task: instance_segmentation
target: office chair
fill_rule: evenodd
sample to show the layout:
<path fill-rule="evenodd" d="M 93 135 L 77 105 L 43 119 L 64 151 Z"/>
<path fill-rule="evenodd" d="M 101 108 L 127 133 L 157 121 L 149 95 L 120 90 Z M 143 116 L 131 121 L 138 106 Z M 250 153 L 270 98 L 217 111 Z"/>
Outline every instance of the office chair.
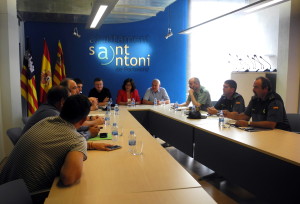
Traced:
<path fill-rule="evenodd" d="M 287 114 L 287 116 L 289 123 L 291 127 L 291 131 L 296 133 L 300 134 L 300 114 Z"/>
<path fill-rule="evenodd" d="M 30 117 L 23 117 L 22 120 L 24 125 L 26 125 L 26 124 L 28 121 Z"/>
<path fill-rule="evenodd" d="M 15 128 L 11 128 L 7 130 L 7 134 L 13 144 L 14 146 L 20 138 L 21 137 L 22 129 L 23 128 L 17 127 Z"/>
<path fill-rule="evenodd" d="M 214 108 L 215 104 L 219 101 L 211 101 L 212 108 L 213 106 Z"/>
<path fill-rule="evenodd" d="M 22 204 L 32 204 L 32 200 L 30 194 L 24 181 L 22 180 L 24 179 L 20 179 L 12 181 L 11 181 L 4 184 L 0 185 L 0 193 L 1 203 L 6 204 L 17 204 L 15 203 Z"/>

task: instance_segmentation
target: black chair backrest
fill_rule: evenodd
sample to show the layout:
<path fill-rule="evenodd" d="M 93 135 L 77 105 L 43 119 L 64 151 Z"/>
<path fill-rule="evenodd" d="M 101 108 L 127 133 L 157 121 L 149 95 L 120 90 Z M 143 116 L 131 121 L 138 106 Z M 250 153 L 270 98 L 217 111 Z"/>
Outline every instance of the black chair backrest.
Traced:
<path fill-rule="evenodd" d="M 1 203 L 6 204 L 32 204 L 32 200 L 30 194 L 26 185 L 22 178 L 17 180 L 11 181 L 4 184 L 0 185 L 0 193 Z"/>
<path fill-rule="evenodd" d="M 293 132 L 300 133 L 300 114 L 287 114 L 287 116 L 289 123 L 291 127 L 291 131 Z"/>
<path fill-rule="evenodd" d="M 23 128 L 18 127 L 14 128 L 11 128 L 7 130 L 7 134 L 10 139 L 14 145 L 15 145 L 20 138 L 21 137 L 22 129 Z"/>
<path fill-rule="evenodd" d="M 218 101 L 211 101 L 211 105 L 213 108 Z"/>
<path fill-rule="evenodd" d="M 24 124 L 25 126 L 28 121 L 30 117 L 23 117 L 22 120 Z"/>

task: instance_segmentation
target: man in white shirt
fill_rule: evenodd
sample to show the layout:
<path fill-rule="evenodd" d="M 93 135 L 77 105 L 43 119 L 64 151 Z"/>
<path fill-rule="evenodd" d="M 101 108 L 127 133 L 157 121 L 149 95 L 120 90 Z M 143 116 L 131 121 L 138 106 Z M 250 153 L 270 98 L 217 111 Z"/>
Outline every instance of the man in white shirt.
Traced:
<path fill-rule="evenodd" d="M 154 104 L 154 100 L 156 97 L 157 101 L 157 105 L 164 104 L 168 104 L 170 103 L 170 99 L 167 92 L 165 88 L 161 87 L 160 86 L 160 80 L 158 79 L 154 79 L 152 82 L 152 87 L 148 88 L 143 98 L 143 104 L 153 105 Z"/>

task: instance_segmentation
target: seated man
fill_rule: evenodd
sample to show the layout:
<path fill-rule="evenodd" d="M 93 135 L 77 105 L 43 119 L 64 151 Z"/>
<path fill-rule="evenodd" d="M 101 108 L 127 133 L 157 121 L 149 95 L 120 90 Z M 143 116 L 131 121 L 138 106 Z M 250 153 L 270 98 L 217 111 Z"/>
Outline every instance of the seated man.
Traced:
<path fill-rule="evenodd" d="M 58 116 L 65 101 L 68 97 L 68 90 L 62 86 L 58 85 L 60 86 L 55 86 L 50 89 L 47 94 L 47 102 L 39 106 L 38 110 L 30 117 L 29 118 L 22 131 L 22 135 L 29 129 L 38 122 L 42 120 L 47 117 L 56 116 Z"/>
<path fill-rule="evenodd" d="M 154 98 L 158 99 L 157 100 L 157 104 L 159 105 L 165 103 L 163 104 L 168 104 L 170 103 L 170 99 L 165 88 L 161 87 L 160 86 L 160 80 L 158 79 L 154 79 L 152 82 L 152 87 L 148 88 L 143 98 L 143 104 L 147 104 L 152 105 L 154 104 Z"/>
<path fill-rule="evenodd" d="M 83 161 L 87 159 L 87 149 L 94 149 L 101 144 L 103 150 L 108 150 L 111 145 L 96 143 L 87 143 L 82 135 L 75 130 L 80 127 L 86 119 L 90 111 L 90 103 L 87 97 L 80 95 L 75 95 L 67 98 L 61 111 L 59 116 L 49 117 L 39 122 L 30 128 L 20 139 L 9 156 L 0 175 L 0 184 L 8 182 L 20 178 L 24 180 L 30 192 L 39 191 L 43 189 L 49 189 L 54 181 L 55 177 L 59 176 L 63 184 L 67 186 L 74 184 L 80 179 L 82 173 Z"/>
<path fill-rule="evenodd" d="M 218 113 L 218 110 L 226 110 L 231 112 L 235 112 L 239 113 L 244 112 L 245 109 L 244 100 L 242 96 L 236 92 L 237 87 L 237 83 L 233 80 L 227 80 L 224 82 L 223 89 L 223 94 L 214 107 L 209 107 L 207 110 L 208 113 L 212 115 Z"/>
<path fill-rule="evenodd" d="M 74 78 L 75 83 L 76 81 L 77 87 L 79 94 L 83 94 L 83 91 L 82 93 L 83 89 L 83 81 L 82 83 L 81 79 L 77 78 Z"/>
<path fill-rule="evenodd" d="M 76 83 L 73 79 L 69 78 L 67 78 L 63 79 L 60 83 L 60 85 L 66 88 L 67 88 L 68 92 L 69 90 L 69 95 L 75 95 L 79 94 L 79 91 Z"/>
<path fill-rule="evenodd" d="M 41 105 L 35 113 L 30 117 L 28 121 L 25 125 L 22 131 L 22 135 L 34 125 L 40 121 L 48 117 L 54 116 L 58 116 L 64 103 L 67 98 L 69 94 L 67 89 L 65 87 L 58 85 L 60 86 L 55 86 L 50 89 L 47 94 L 47 101 L 46 103 Z M 89 125 L 87 121 L 83 122 L 88 125 L 90 126 L 83 126 L 78 129 L 78 133 L 79 132 L 87 139 L 91 138 L 89 137 L 94 137 L 98 135 L 99 129 L 97 125 L 101 123 L 102 119 L 91 118 L 89 116 L 88 120 L 92 120 L 94 119 L 94 121 L 90 121 L 90 123 L 95 122 L 95 124 L 93 124 Z"/>
<path fill-rule="evenodd" d="M 91 107 L 91 111 L 98 110 L 98 99 L 94 97 L 89 97 L 89 99 L 92 105 Z M 83 89 L 83 82 L 80 80 L 82 79 L 76 78 L 74 79 L 75 83 L 76 81 L 77 87 L 79 94 L 84 94 L 82 93 Z"/>
<path fill-rule="evenodd" d="M 240 114 L 226 111 L 224 112 L 224 116 L 230 118 L 237 120 L 236 125 L 239 126 L 245 127 L 249 126 L 265 128 L 273 129 L 275 128 L 285 130 L 290 130 L 290 126 L 287 118 L 285 109 L 283 101 L 279 94 L 273 92 L 270 81 L 266 78 L 262 77 L 258 77 L 254 82 L 253 87 L 253 91 L 255 95 L 251 99 L 247 107 L 245 112 Z M 252 118 L 252 121 L 249 119 Z"/>
<path fill-rule="evenodd" d="M 82 89 L 83 85 L 81 80 L 77 78 L 75 81 L 75 79 L 73 80 L 70 78 L 66 78 L 61 81 L 60 85 L 63 86 L 68 89 L 70 95 L 82 94 Z M 89 97 L 89 99 L 92 105 L 91 107 L 91 111 L 99 109 L 98 108 L 98 102 L 97 98 L 93 97 Z M 77 85 L 77 84 L 76 80 L 77 81 L 81 84 Z"/>
<path fill-rule="evenodd" d="M 94 97 L 98 99 L 98 106 L 105 106 L 109 100 L 111 98 L 112 98 L 110 91 L 108 88 L 104 87 L 104 83 L 102 79 L 98 78 L 95 78 L 94 81 L 94 88 L 90 90 L 88 97 Z"/>
<path fill-rule="evenodd" d="M 181 106 L 189 106 L 189 105 L 191 101 L 193 105 L 197 107 L 200 107 L 201 110 L 206 111 L 207 111 L 207 108 L 211 106 L 211 100 L 209 92 L 204 88 L 206 87 L 201 86 L 200 83 L 199 79 L 195 77 L 189 79 L 189 86 L 190 90 L 188 92 L 189 95 L 185 103 L 178 105 Z"/>

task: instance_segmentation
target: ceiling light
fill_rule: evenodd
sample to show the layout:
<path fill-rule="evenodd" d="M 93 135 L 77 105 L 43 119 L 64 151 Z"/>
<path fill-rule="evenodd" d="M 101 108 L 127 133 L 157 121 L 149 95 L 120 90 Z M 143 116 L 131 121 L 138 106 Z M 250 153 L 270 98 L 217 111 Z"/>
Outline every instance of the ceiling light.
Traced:
<path fill-rule="evenodd" d="M 249 13 L 265 8 L 271 6 L 275 4 L 280 3 L 285 0 L 270 0 L 272 1 L 262 3 L 262 4 L 257 5 L 248 9 L 244 10 L 244 12 Z"/>
<path fill-rule="evenodd" d="M 251 12 L 264 8 L 273 6 L 287 1 L 289 0 L 259 0 L 255 2 L 247 5 L 243 7 L 237 9 L 221 15 L 206 21 L 191 27 L 181 31 L 179 34 L 189 34 L 193 31 L 199 28 L 200 28 L 200 26 L 207 24 L 211 22 L 236 13 L 243 12 L 247 12 L 247 13 Z"/>
<path fill-rule="evenodd" d="M 100 5 L 100 6 L 96 14 L 96 15 L 93 20 L 91 24 L 90 28 L 95 28 L 103 15 L 108 6 L 106 5 Z"/>
<path fill-rule="evenodd" d="M 98 29 L 103 23 L 107 15 L 109 15 L 112 10 L 115 6 L 117 4 L 118 0 L 95 0 L 92 9 L 91 14 L 90 14 L 87 26 L 87 28 L 94 29 Z"/>

